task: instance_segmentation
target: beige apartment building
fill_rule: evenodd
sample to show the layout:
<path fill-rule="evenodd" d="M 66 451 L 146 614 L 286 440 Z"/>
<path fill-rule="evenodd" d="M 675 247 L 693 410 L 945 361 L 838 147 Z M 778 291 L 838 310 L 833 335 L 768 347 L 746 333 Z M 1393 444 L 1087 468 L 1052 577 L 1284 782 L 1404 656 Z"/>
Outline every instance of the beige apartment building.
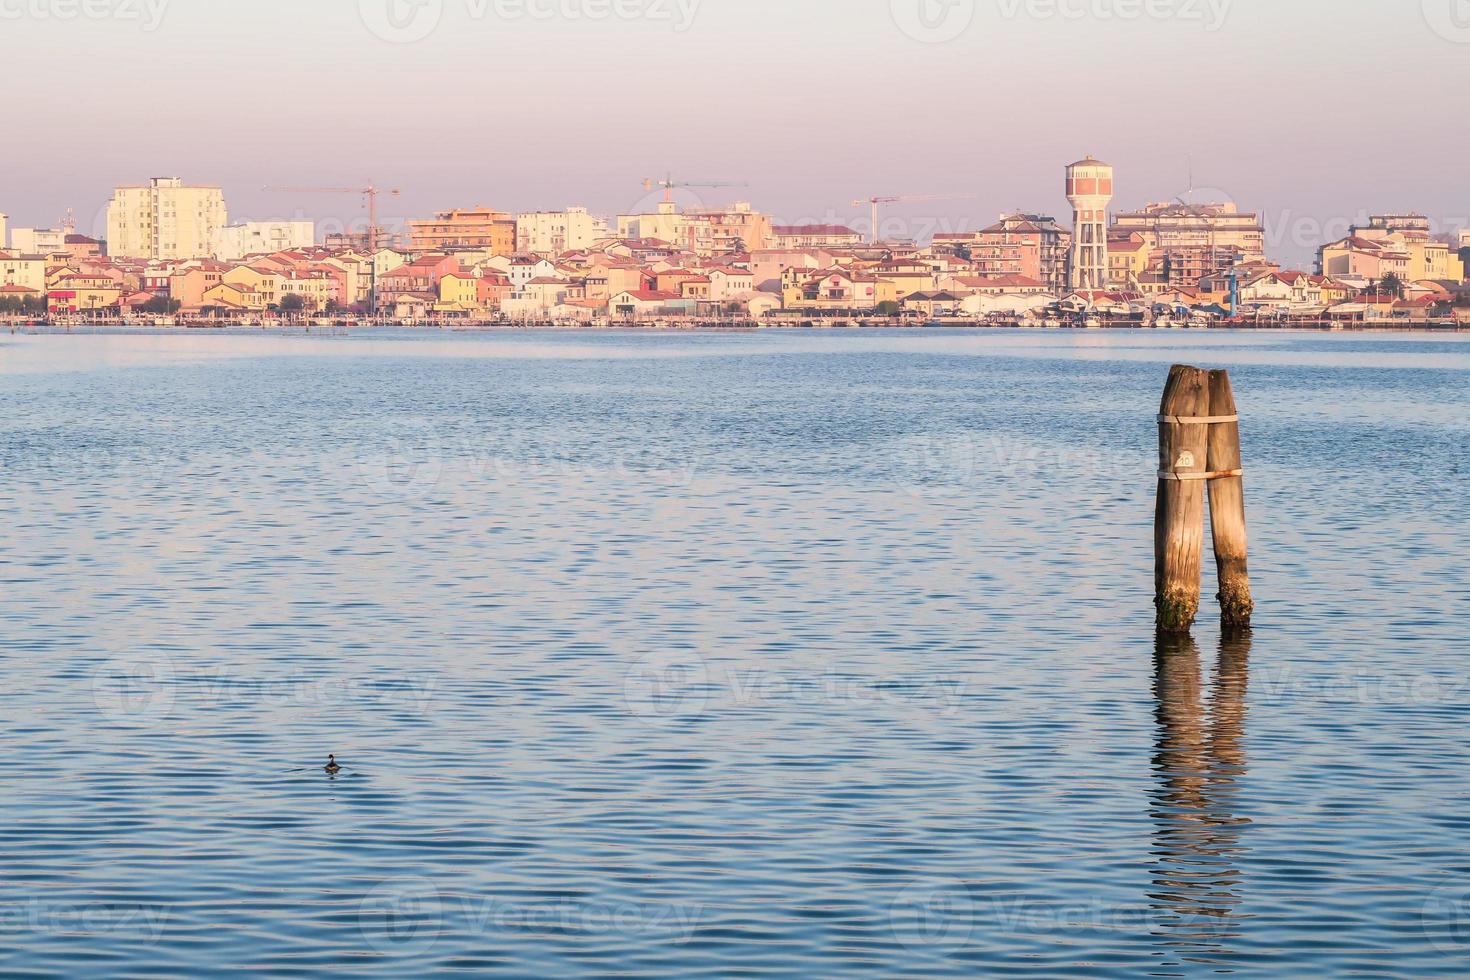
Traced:
<path fill-rule="evenodd" d="M 480 207 L 470 209 L 458 209 L 439 213 L 431 220 L 414 220 L 408 222 L 411 252 L 432 252 L 468 250 L 486 250 L 493 255 L 510 255 L 515 253 L 517 246 L 517 219 L 508 213 Z"/>
<path fill-rule="evenodd" d="M 114 257 L 186 260 L 213 256 L 221 230 L 227 226 L 228 215 L 222 188 L 185 186 L 180 178 L 152 178 L 148 185 L 117 187 L 107 210 L 108 254 Z"/>
<path fill-rule="evenodd" d="M 1060 292 L 1066 288 L 1073 235 L 1048 215 L 1015 213 L 1002 215 L 996 223 L 974 233 L 968 244 L 973 270 L 982 277 L 1023 276 L 1043 283 L 1054 291 Z"/>
<path fill-rule="evenodd" d="M 689 239 L 684 245 L 697 255 L 710 256 L 734 253 L 747 253 L 766 248 L 771 241 L 773 226 L 770 217 L 754 210 L 749 202 L 737 202 L 729 207 L 701 210 L 687 215 Z"/>
<path fill-rule="evenodd" d="M 1461 281 L 1466 273 L 1457 250 L 1447 241 L 1434 236 L 1430 219 L 1417 213 L 1372 215 L 1367 226 L 1354 226 L 1350 236 L 1390 246 L 1397 246 L 1408 253 L 1409 259 L 1406 275 L 1409 281 L 1431 280 L 1440 281 Z"/>
<path fill-rule="evenodd" d="M 1115 213 L 1109 232 L 1110 238 L 1117 241 L 1140 240 L 1149 252 L 1148 270 L 1169 286 L 1197 286 L 1200 279 L 1225 271 L 1241 263 L 1262 260 L 1265 256 L 1265 230 L 1257 213 L 1243 212 L 1232 202 L 1191 204 L 1174 202 L 1149 204 L 1139 211 Z"/>
<path fill-rule="evenodd" d="M 1139 211 L 1115 213 L 1110 233 L 1116 238 L 1125 238 L 1134 233 L 1140 234 L 1149 247 L 1167 250 L 1172 248 L 1201 247 L 1236 248 L 1251 259 L 1264 258 L 1265 230 L 1257 213 L 1240 211 L 1235 203 L 1186 204 L 1176 202 L 1149 204 Z"/>
<path fill-rule="evenodd" d="M 572 207 L 562 211 L 521 213 L 516 216 L 516 251 L 524 253 L 555 254 L 591 248 L 594 243 L 610 236 L 606 219 L 592 215 L 583 207 Z"/>

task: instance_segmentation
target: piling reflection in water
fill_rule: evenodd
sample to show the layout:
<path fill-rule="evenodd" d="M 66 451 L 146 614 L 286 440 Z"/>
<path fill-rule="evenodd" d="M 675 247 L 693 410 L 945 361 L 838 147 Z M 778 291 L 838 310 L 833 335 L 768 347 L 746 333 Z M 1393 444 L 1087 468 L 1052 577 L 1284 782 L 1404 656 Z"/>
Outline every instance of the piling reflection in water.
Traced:
<path fill-rule="evenodd" d="M 1157 936 L 1166 941 L 1166 956 L 1183 964 L 1222 964 L 1228 960 L 1239 933 L 1243 892 L 1239 863 L 1245 849 L 1240 836 L 1249 821 L 1237 815 L 1236 799 L 1248 765 L 1243 745 L 1251 638 L 1249 632 L 1222 637 L 1213 694 L 1206 712 L 1199 647 L 1189 635 L 1160 635 L 1156 649 L 1157 744 L 1153 762 L 1155 777 L 1151 814 L 1155 824 L 1150 901 Z"/>

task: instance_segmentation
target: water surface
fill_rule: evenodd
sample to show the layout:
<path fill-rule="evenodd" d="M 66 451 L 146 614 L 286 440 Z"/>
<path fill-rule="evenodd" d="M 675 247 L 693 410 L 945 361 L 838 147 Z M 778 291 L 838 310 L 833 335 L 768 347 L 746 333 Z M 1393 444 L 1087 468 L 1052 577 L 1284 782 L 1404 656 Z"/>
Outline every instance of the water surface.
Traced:
<path fill-rule="evenodd" d="M 900 333 L 695 336 L 431 333 L 336 338 L 198 334 L 0 338 L 0 700 L 0 974 L 32 976 L 414 976 L 437 970 L 496 976 L 1446 976 L 1470 970 L 1467 510 L 1470 505 L 1470 337 L 1417 335 Z M 1259 626 L 1250 638 L 1222 638 L 1207 616 L 1191 641 L 1157 644 L 1151 625 L 1154 412 L 1169 363 L 1231 368 L 1242 410 Z M 320 769 L 330 751 L 347 767 L 333 778 Z"/>

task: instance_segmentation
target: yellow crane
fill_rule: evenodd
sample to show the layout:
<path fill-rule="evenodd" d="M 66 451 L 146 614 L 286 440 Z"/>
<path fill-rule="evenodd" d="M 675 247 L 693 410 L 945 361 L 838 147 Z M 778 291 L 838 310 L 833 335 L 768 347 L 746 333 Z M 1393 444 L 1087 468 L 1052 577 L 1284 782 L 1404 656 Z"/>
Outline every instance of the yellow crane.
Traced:
<path fill-rule="evenodd" d="M 973 194 L 930 194 L 922 195 L 878 196 L 853 201 L 851 206 L 856 207 L 867 205 L 871 206 L 871 221 L 870 244 L 877 244 L 879 240 L 879 230 L 882 205 L 896 203 L 909 203 L 963 199 L 973 198 Z"/>
<path fill-rule="evenodd" d="M 401 191 L 397 189 L 382 189 L 370 182 L 366 187 L 349 188 L 345 187 L 265 187 L 264 191 L 271 192 L 305 194 L 351 194 L 360 195 L 365 199 L 369 214 L 368 248 L 372 252 L 378 251 L 379 231 L 377 216 L 377 204 L 379 195 L 384 194 L 395 197 L 400 195 Z"/>
<path fill-rule="evenodd" d="M 664 192 L 664 203 L 673 203 L 673 189 L 678 188 L 698 188 L 749 187 L 749 183 L 745 181 L 713 180 L 677 181 L 670 175 L 664 179 L 658 180 L 646 177 L 643 184 L 645 191 L 651 191 L 656 188 L 662 188 Z"/>

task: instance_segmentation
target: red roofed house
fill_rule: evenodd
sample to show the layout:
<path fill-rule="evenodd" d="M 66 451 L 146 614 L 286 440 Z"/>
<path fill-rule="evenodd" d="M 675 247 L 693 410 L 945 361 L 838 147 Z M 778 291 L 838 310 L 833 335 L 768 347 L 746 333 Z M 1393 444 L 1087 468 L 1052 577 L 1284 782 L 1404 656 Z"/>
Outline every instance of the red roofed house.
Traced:
<path fill-rule="evenodd" d="M 681 298 L 678 294 L 654 290 L 624 290 L 611 298 L 609 305 L 610 315 L 622 319 L 637 319 L 645 316 L 687 313 L 688 306 L 681 303 Z"/>

